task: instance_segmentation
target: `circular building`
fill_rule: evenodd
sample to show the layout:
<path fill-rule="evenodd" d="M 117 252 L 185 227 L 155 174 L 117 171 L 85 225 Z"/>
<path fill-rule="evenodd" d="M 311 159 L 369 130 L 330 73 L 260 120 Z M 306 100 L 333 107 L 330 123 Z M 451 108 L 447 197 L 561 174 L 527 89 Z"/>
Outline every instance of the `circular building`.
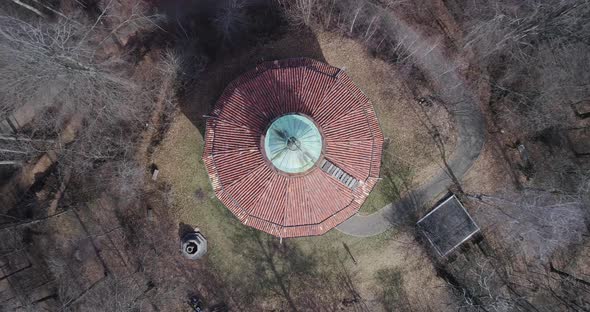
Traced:
<path fill-rule="evenodd" d="M 314 60 L 301 58 L 263 63 L 230 83 L 225 90 L 208 119 L 203 159 L 216 195 L 235 216 L 245 224 L 279 237 L 309 236 L 323 234 L 356 213 L 378 180 L 381 158 L 383 138 L 374 110 L 368 99 L 342 70 Z"/>

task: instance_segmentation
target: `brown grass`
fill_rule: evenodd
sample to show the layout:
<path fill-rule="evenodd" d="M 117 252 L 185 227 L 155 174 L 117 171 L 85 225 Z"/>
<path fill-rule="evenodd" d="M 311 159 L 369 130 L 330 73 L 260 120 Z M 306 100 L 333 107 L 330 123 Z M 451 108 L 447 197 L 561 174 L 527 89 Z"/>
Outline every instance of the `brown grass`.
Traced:
<path fill-rule="evenodd" d="M 333 230 L 322 236 L 284 240 L 281 246 L 276 238 L 250 229 L 240 223 L 214 196 L 202 160 L 203 142 L 198 114 L 206 112 L 230 80 L 264 59 L 307 56 L 325 60 L 332 65 L 347 68 L 347 72 L 374 103 L 385 135 L 392 140 L 386 151 L 390 160 L 385 166 L 404 164 L 404 178 L 411 176 L 420 179 L 428 176 L 438 168 L 432 161 L 435 151 L 427 130 L 420 124 L 421 112 L 416 110 L 414 96 L 403 83 L 399 70 L 371 56 L 355 41 L 323 33 L 315 35 L 300 33 L 261 46 L 222 64 L 213 64 L 205 75 L 209 78 L 198 86 L 182 109 L 182 113 L 176 117 L 161 145 L 154 151 L 154 161 L 160 169 L 160 181 L 170 186 L 171 211 L 178 223 L 183 223 L 200 228 L 209 241 L 209 252 L 204 261 L 227 283 L 234 285 L 235 291 L 232 297 L 246 306 L 257 305 L 261 308 L 285 307 L 286 298 L 276 291 L 276 281 L 269 272 L 264 260 L 256 257 L 266 251 L 256 243 L 260 240 L 274 247 L 269 250 L 277 253 L 275 260 L 278 268 L 293 279 L 313 283 L 325 290 L 309 295 L 306 286 L 292 286 L 290 293 L 302 304 L 330 303 L 343 308 L 339 302 L 351 296 L 352 290 L 329 291 L 330 286 L 348 276 L 357 290 L 367 301 L 356 303 L 377 311 L 382 309 L 375 286 L 376 270 L 408 265 L 425 255 L 420 253 L 412 257 L 403 252 L 408 247 L 395 241 L 397 234 L 392 230 L 371 238 L 354 238 Z M 367 202 L 372 204 L 368 211 L 381 208 L 392 199 L 387 187 L 377 187 Z M 420 281 L 437 279 L 431 269 L 422 272 Z M 421 287 L 408 275 L 405 287 L 417 291 Z M 452 125 L 447 119 L 441 118 L 448 126 L 449 145 L 454 145 Z M 294 253 L 309 261 L 304 267 L 292 261 Z M 260 303 L 244 302 L 245 297 L 265 298 Z M 310 297 L 317 301 L 307 303 L 303 298 Z M 394 174 L 401 170 L 386 168 Z M 259 279 L 252 285 L 250 279 Z M 352 256 L 359 262 L 355 266 Z M 411 238 L 410 243 L 418 246 Z M 351 253 L 345 250 L 344 243 Z"/>
<path fill-rule="evenodd" d="M 391 201 L 398 199 L 399 194 L 392 193 L 392 189 L 396 186 L 401 190 L 423 183 L 440 169 L 440 157 L 430 133 L 427 117 L 432 118 L 436 127 L 445 139 L 445 144 L 448 151 L 452 151 L 456 143 L 456 133 L 451 116 L 439 102 L 423 109 L 418 105 L 417 98 L 428 96 L 430 92 L 424 82 L 414 79 L 405 73 L 405 69 L 390 64 L 374 57 L 357 41 L 321 31 L 318 35 L 318 41 L 327 62 L 336 67 L 345 68 L 348 74 L 373 103 L 384 135 L 389 142 L 384 148 L 384 159 L 381 176 L 385 178 L 389 173 L 393 180 L 378 184 L 361 209 L 361 213 L 370 213 L 380 209 Z"/>

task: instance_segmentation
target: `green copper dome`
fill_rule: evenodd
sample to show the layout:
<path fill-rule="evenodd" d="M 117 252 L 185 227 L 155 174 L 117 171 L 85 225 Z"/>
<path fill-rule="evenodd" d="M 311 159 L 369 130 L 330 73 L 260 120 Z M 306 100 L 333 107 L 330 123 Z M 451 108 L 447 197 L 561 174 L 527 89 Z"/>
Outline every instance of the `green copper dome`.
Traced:
<path fill-rule="evenodd" d="M 277 119 L 269 126 L 264 139 L 264 147 L 266 156 L 277 169 L 289 173 L 299 173 L 304 172 L 311 168 L 317 161 L 321 155 L 322 145 L 322 136 L 312 120 L 305 116 L 294 114 L 288 114 Z"/>

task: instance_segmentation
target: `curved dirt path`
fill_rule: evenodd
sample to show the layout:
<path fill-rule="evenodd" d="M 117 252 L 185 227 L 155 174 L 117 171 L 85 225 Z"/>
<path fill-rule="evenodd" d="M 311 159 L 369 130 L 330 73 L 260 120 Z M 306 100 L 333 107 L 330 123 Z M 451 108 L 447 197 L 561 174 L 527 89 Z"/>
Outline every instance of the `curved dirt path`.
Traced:
<path fill-rule="evenodd" d="M 413 60 L 437 90 L 441 90 L 439 96 L 447 103 L 451 104 L 452 110 L 458 129 L 458 139 L 456 148 L 447 160 L 445 166 L 430 180 L 398 201 L 387 205 L 373 214 L 364 216 L 357 214 L 338 226 L 338 230 L 349 235 L 364 237 L 380 234 L 395 225 L 406 223 L 411 220 L 411 214 L 416 211 L 416 207 L 421 207 L 433 199 L 448 191 L 448 187 L 454 183 L 449 171 L 459 180 L 465 175 L 478 157 L 484 144 L 485 138 L 485 127 L 479 99 L 458 71 L 457 66 L 451 62 L 437 42 L 423 36 L 397 17 L 391 15 L 396 25 L 390 30 L 395 32 L 410 52 Z"/>

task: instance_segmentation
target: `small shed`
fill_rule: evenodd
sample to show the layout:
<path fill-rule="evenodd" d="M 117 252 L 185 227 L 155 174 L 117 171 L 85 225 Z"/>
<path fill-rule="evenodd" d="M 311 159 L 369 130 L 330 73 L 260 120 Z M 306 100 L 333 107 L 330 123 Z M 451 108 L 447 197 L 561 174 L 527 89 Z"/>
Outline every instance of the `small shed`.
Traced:
<path fill-rule="evenodd" d="M 470 238 L 480 230 L 475 222 L 455 195 L 452 195 L 434 208 L 434 209 L 417 222 L 417 226 L 434 248 L 440 256 L 445 256 Z"/>

